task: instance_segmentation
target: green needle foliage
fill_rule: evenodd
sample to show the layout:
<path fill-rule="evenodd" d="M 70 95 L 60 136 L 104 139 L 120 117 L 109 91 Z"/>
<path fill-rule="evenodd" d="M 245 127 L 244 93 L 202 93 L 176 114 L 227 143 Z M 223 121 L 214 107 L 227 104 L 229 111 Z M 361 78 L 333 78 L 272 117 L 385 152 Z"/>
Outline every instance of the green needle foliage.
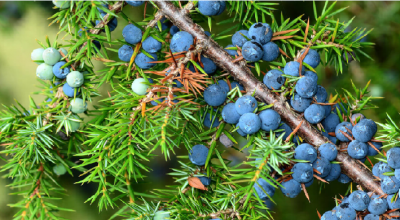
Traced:
<path fill-rule="evenodd" d="M 40 81 L 41 85 L 38 93 L 52 100 L 39 102 L 30 99 L 30 106 L 26 109 L 17 102 L 17 106 L 4 106 L 5 110 L 0 113 L 0 142 L 2 158 L 7 163 L 2 167 L 3 175 L 13 181 L 9 186 L 21 200 L 9 206 L 17 208 L 14 219 L 62 219 L 68 209 L 57 206 L 54 201 L 62 199 L 67 193 L 59 182 L 58 175 L 78 173 L 81 178 L 77 183 L 82 184 L 95 183 L 98 188 L 86 201 L 97 205 L 100 211 L 111 208 L 115 210 L 114 219 L 154 219 L 162 209 L 173 219 L 208 219 L 212 217 L 251 219 L 271 219 L 272 215 L 265 202 L 255 192 L 254 187 L 260 177 L 277 187 L 282 185 L 278 176 L 290 175 L 291 171 L 282 171 L 281 167 L 298 161 L 293 159 L 293 144 L 282 139 L 284 134 L 258 132 L 247 137 L 247 144 L 240 149 L 236 144 L 233 149 L 240 152 L 248 151 L 247 160 L 236 165 L 222 156 L 226 149 L 218 146 L 220 135 L 226 135 L 233 143 L 238 144 L 232 133 L 238 129 L 221 122 L 216 128 L 206 128 L 203 124 L 206 113 L 210 114 L 214 122 L 220 119 L 221 106 L 215 111 L 204 103 L 202 92 L 207 85 L 224 77 L 220 69 L 212 80 L 206 77 L 202 66 L 197 63 L 193 56 L 183 66 L 194 65 L 199 72 L 186 78 L 174 75 L 174 80 L 181 80 L 185 86 L 179 90 L 165 74 L 176 61 L 171 59 L 169 29 L 163 30 L 157 13 L 161 12 L 152 1 L 146 2 L 145 19 L 133 21 L 123 8 L 130 6 L 122 1 L 72 1 L 67 9 L 59 9 L 51 18 L 51 24 L 59 26 L 59 35 L 66 39 L 61 44 L 57 38 L 52 45 L 47 37 L 45 43 L 38 41 L 41 47 L 65 48 L 69 52 L 63 59 L 66 63 L 63 67 L 72 66 L 84 74 L 84 83 L 79 90 L 83 100 L 95 105 L 84 113 L 86 117 L 79 117 L 71 113 L 70 103 L 74 98 L 63 96 L 61 80 Z M 300 57 L 300 51 L 306 47 L 321 50 L 323 65 L 332 66 L 341 73 L 348 63 L 349 55 L 358 60 L 363 56 L 370 58 L 363 50 L 374 43 L 360 42 L 361 38 L 371 32 L 359 27 L 345 33 L 352 21 L 340 21 L 334 17 L 347 8 L 335 9 L 335 4 L 327 1 L 322 11 L 314 6 L 314 18 L 305 19 L 304 15 L 291 20 L 273 10 L 278 3 L 251 1 L 227 1 L 228 19 L 216 23 L 214 19 L 200 14 L 196 7 L 189 12 L 195 22 L 212 29 L 212 25 L 222 25 L 225 31 L 210 36 L 218 42 L 233 35 L 237 30 L 247 29 L 255 22 L 268 22 L 275 34 L 273 40 L 283 52 L 274 62 L 257 61 L 254 65 L 254 75 L 261 79 L 264 68 L 273 69 L 283 68 L 287 62 Z M 189 162 L 188 156 L 178 155 L 180 167 L 172 169 L 171 175 L 175 180 L 174 185 L 148 192 L 139 192 L 132 187 L 133 183 L 143 182 L 151 172 L 148 162 L 154 160 L 158 149 L 168 161 L 180 149 L 190 150 L 195 144 L 202 144 L 210 148 L 205 167 L 198 167 Z M 114 18 L 122 19 L 140 28 L 143 32 L 142 42 L 149 36 L 162 43 L 162 50 L 157 54 L 159 63 L 149 70 L 142 70 L 133 62 L 138 53 L 150 54 L 143 50 L 140 43 L 133 45 L 126 43 L 119 33 L 111 33 L 108 21 Z M 374 98 L 368 96 L 367 87 L 358 90 L 353 84 L 354 94 L 345 89 L 330 100 L 331 103 L 341 101 L 348 114 L 377 107 L 370 103 Z M 397 145 L 400 132 L 396 124 L 389 119 L 388 124 L 380 124 L 386 133 L 382 138 L 390 138 L 390 145 Z M 147 95 L 138 95 L 131 90 L 132 81 L 140 77 L 155 80 L 146 84 L 151 86 Z M 129 63 L 112 59 L 124 43 L 132 47 L 134 52 Z M 281 89 L 273 92 L 284 92 L 285 96 L 294 94 L 294 83 L 301 78 L 287 76 L 288 80 Z M 232 101 L 243 95 L 237 87 L 227 94 Z M 207 177 L 213 180 L 209 187 L 199 183 L 198 177 Z M 100 97 L 101 85 L 108 85 L 111 89 L 107 96 Z M 274 105 L 259 103 L 257 112 L 270 108 Z M 94 71 L 94 62 L 102 62 L 103 68 Z M 165 100 L 153 106 L 148 103 L 161 97 Z M 173 5 L 184 7 L 188 2 L 177 2 Z M 79 130 L 73 130 L 74 123 L 80 123 Z M 104 19 L 98 9 L 108 14 Z M 146 27 L 155 23 L 155 27 Z M 308 68 L 314 71 L 311 67 L 303 63 Z"/>

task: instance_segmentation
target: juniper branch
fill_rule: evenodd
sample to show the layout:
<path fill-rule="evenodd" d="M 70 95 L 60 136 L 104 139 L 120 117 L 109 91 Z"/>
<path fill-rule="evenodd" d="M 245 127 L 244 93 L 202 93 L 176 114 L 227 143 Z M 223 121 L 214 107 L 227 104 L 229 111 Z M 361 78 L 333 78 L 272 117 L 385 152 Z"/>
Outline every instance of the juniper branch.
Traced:
<path fill-rule="evenodd" d="M 279 96 L 271 92 L 262 82 L 258 81 L 246 66 L 244 61 L 234 63 L 233 60 L 223 48 L 205 34 L 203 29 L 184 13 L 185 9 L 180 10 L 171 3 L 163 1 L 154 2 L 162 12 L 165 15 L 181 30 L 188 32 L 200 42 L 203 41 L 206 46 L 203 52 L 206 56 L 213 60 L 217 65 L 225 70 L 245 87 L 247 92 L 251 92 L 255 91 L 255 95 L 258 100 L 268 104 L 274 104 L 273 109 L 279 113 L 281 117 L 291 128 L 295 128 L 303 119 L 300 115 L 292 111 L 286 102 L 284 96 Z M 361 186 L 369 191 L 374 192 L 380 195 L 385 195 L 379 184 L 375 179 L 371 172 L 354 159 L 344 153 L 340 152 L 335 160 L 341 162 L 341 167 L 344 173 Z M 307 122 L 303 122 L 298 130 L 298 134 L 310 144 L 316 147 L 330 141 L 325 137 L 316 129 Z"/>

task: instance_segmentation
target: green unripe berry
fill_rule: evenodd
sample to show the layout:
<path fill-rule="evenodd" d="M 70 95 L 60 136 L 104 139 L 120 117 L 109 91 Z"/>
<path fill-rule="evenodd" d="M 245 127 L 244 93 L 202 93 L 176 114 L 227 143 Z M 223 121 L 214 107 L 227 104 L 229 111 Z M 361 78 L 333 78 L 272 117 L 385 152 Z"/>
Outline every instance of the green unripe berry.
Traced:
<path fill-rule="evenodd" d="M 72 132 L 74 132 L 78 130 L 80 126 L 80 122 L 74 121 L 77 120 L 82 120 L 78 117 L 80 116 L 75 115 L 71 115 L 69 118 L 69 122 L 71 126 L 71 128 L 70 126 Z M 71 119 L 75 119 L 76 120 L 71 120 Z"/>
<path fill-rule="evenodd" d="M 62 48 L 61 47 L 58 51 L 63 53 L 65 57 L 66 56 L 67 56 L 68 51 L 66 49 Z M 62 54 L 61 56 L 63 57 Z M 60 54 L 61 54 L 61 53 L 60 52 Z"/>
<path fill-rule="evenodd" d="M 87 110 L 87 103 L 85 102 L 80 98 L 76 98 L 72 100 L 71 99 L 70 105 L 70 109 L 73 113 L 77 114 L 82 113 Z"/>
<path fill-rule="evenodd" d="M 36 76 L 43 80 L 51 80 L 53 77 L 53 70 L 52 66 L 44 63 L 41 63 L 37 68 L 36 72 Z"/>
<path fill-rule="evenodd" d="M 43 55 L 43 59 L 45 63 L 49 65 L 53 65 L 60 61 L 61 59 L 61 54 L 56 49 L 52 48 L 48 48 L 44 50 Z"/>
<path fill-rule="evenodd" d="M 61 176 L 59 175 L 64 175 L 67 171 L 64 165 L 60 163 L 58 164 L 57 164 L 53 167 L 53 171 L 56 175 Z"/>
<path fill-rule="evenodd" d="M 148 82 L 143 78 L 137 78 L 139 79 L 135 79 L 132 84 L 132 88 L 133 92 L 137 94 L 138 95 L 145 95 L 147 92 L 148 87 L 149 89 L 149 85 L 144 84 L 144 82 Z"/>
<path fill-rule="evenodd" d="M 43 61 L 43 55 L 44 49 L 42 48 L 36 48 L 38 49 L 34 49 L 31 54 L 31 59 L 34 61 Z M 35 62 L 39 65 L 42 63 L 40 62 Z"/>
<path fill-rule="evenodd" d="M 70 5 L 70 1 L 62 0 L 53 0 L 53 4 L 57 7 L 61 9 L 65 9 L 69 7 Z"/>
<path fill-rule="evenodd" d="M 162 211 L 158 211 L 156 212 L 154 217 L 153 220 L 165 220 L 170 219 L 170 215 L 169 212 L 161 210 Z"/>
<path fill-rule="evenodd" d="M 78 71 L 73 71 L 67 75 L 66 80 L 69 86 L 75 88 L 75 87 L 79 87 L 83 84 L 84 80 L 84 78 L 83 74 Z"/>

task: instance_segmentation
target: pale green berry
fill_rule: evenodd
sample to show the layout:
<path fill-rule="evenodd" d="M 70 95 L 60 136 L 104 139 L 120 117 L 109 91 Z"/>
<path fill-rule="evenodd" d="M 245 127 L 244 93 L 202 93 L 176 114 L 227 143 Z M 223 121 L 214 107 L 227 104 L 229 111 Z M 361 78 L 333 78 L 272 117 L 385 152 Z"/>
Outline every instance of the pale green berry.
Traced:
<path fill-rule="evenodd" d="M 133 92 L 137 94 L 138 95 L 145 95 L 147 92 L 148 87 L 149 89 L 149 85 L 144 84 L 144 82 L 148 82 L 143 78 L 137 78 L 139 79 L 135 79 L 132 84 L 132 88 Z"/>
<path fill-rule="evenodd" d="M 50 47 L 50 48 L 45 49 L 43 53 L 43 59 L 45 63 L 49 65 L 53 65 L 60 61 L 61 59 L 61 54 L 55 49 Z"/>
<path fill-rule="evenodd" d="M 84 82 L 84 78 L 83 74 L 78 71 L 72 71 L 67 75 L 66 80 L 69 86 L 74 88 L 76 87 L 80 87 Z"/>
<path fill-rule="evenodd" d="M 67 171 L 64 165 L 60 163 L 58 164 L 57 164 L 53 167 L 53 171 L 55 174 L 61 176 L 59 175 L 64 175 Z"/>
<path fill-rule="evenodd" d="M 161 210 L 162 211 L 158 211 L 156 212 L 154 217 L 153 220 L 165 220 L 170 219 L 170 215 L 169 212 Z"/>
<path fill-rule="evenodd" d="M 62 52 L 64 54 L 64 56 L 67 56 L 68 51 L 65 49 L 64 48 L 61 48 L 59 49 L 59 52 Z M 61 53 L 60 53 L 61 54 Z M 61 56 L 62 56 L 62 55 Z"/>
<path fill-rule="evenodd" d="M 43 55 L 44 49 L 42 48 L 36 48 L 38 49 L 34 49 L 31 54 L 31 59 L 34 61 L 43 61 Z M 40 65 L 43 62 L 35 62 Z"/>
<path fill-rule="evenodd" d="M 60 0 L 53 0 L 53 4 L 57 7 L 63 9 L 65 9 L 69 7 L 70 5 L 70 1 Z"/>
<path fill-rule="evenodd" d="M 80 98 L 76 98 L 72 100 L 71 100 L 70 104 L 70 108 L 73 113 L 77 114 L 82 113 L 87 110 L 87 103 L 85 102 Z"/>
<path fill-rule="evenodd" d="M 37 68 L 36 72 L 36 76 L 43 80 L 51 80 L 53 77 L 53 70 L 52 66 L 44 63 L 41 63 Z"/>
<path fill-rule="evenodd" d="M 71 126 L 71 128 L 70 126 L 72 132 L 74 132 L 78 130 L 80 126 L 80 122 L 74 121 L 77 120 L 82 120 L 78 117 L 80 116 L 75 115 L 71 115 L 69 118 L 69 122 Z M 74 120 L 71 120 L 72 119 Z"/>

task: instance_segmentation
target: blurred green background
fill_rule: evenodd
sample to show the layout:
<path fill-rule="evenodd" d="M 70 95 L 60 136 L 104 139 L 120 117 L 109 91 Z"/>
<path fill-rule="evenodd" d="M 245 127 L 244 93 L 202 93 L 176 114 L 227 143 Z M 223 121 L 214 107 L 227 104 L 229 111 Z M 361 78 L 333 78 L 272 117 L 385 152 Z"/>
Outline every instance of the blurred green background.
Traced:
<path fill-rule="evenodd" d="M 390 114 L 397 123 L 400 118 L 400 82 L 399 75 L 400 67 L 399 56 L 396 52 L 400 47 L 400 2 L 372 2 L 338 2 L 335 8 L 348 7 L 339 17 L 342 21 L 346 21 L 355 16 L 352 27 L 364 27 L 368 29 L 374 28 L 373 32 L 367 37 L 367 41 L 375 42 L 375 46 L 365 50 L 374 60 L 369 60 L 361 55 L 361 62 L 352 62 L 342 75 L 329 67 L 318 67 L 319 84 L 323 85 L 329 93 L 341 92 L 342 88 L 351 89 L 350 80 L 354 82 L 357 87 L 364 87 L 368 81 L 372 80 L 370 88 L 372 96 L 379 96 L 385 98 L 374 102 L 379 108 L 363 112 L 366 116 L 379 122 L 384 122 L 386 118 L 386 113 Z M 29 95 L 38 90 L 39 83 L 36 79 L 35 73 L 37 65 L 30 60 L 30 52 L 39 46 L 34 39 L 45 41 L 46 34 L 53 42 L 58 32 L 57 26 L 48 26 L 50 17 L 55 11 L 51 2 L 0 2 L 0 102 L 5 105 L 12 105 L 15 99 L 27 107 Z M 347 186 L 334 182 L 329 184 L 323 189 L 315 182 L 308 190 L 311 200 L 310 204 L 303 194 L 294 199 L 284 198 L 281 193 L 276 193 L 274 198 L 278 205 L 274 207 L 275 219 L 286 220 L 302 220 L 317 219 L 317 210 L 322 213 L 333 208 L 335 195 L 346 193 Z M 108 219 L 115 210 L 109 210 L 99 213 L 96 204 L 83 203 L 95 190 L 95 185 L 80 186 L 75 184 L 79 179 L 78 174 L 73 178 L 66 176 L 60 177 L 60 183 L 68 190 L 67 194 L 60 203 L 64 207 L 77 210 L 73 213 L 65 213 L 64 217 L 71 219 L 99 220 Z M 176 158 L 172 157 L 170 161 L 166 161 L 161 156 L 150 165 L 153 169 L 146 181 L 136 184 L 135 189 L 139 191 L 151 190 L 155 188 L 162 188 L 167 184 L 171 184 L 173 180 L 164 174 L 170 172 L 170 168 L 177 167 Z M 294 18 L 304 13 L 303 19 L 310 17 L 310 24 L 314 23 L 312 2 L 279 2 L 275 16 L 279 18 L 281 11 L 286 18 Z M 18 201 L 18 197 L 8 195 L 13 191 L 6 186 L 10 180 L 0 178 L 0 220 L 11 219 L 15 210 L 6 205 Z M 143 20 L 143 6 L 138 8 L 127 7 L 125 12 L 134 20 Z M 223 154 L 227 158 L 232 158 L 237 164 L 245 158 L 243 154 L 230 149 Z M 121 32 L 126 22 L 119 18 L 119 26 L 113 33 L 113 38 L 122 38 Z M 212 33 L 216 34 L 227 27 L 221 26 L 213 26 Z M 225 20 L 227 15 L 216 16 L 216 21 Z M 324 3 L 317 1 L 317 6 L 320 12 Z M 39 102 L 43 101 L 44 97 L 32 95 Z M 221 42 L 222 46 L 230 44 L 229 39 Z M 178 152 L 186 155 L 186 149 Z M 63 32 L 59 37 L 62 43 Z M 204 22 L 203 27 L 208 30 Z M 117 58 L 115 54 L 111 57 Z"/>

